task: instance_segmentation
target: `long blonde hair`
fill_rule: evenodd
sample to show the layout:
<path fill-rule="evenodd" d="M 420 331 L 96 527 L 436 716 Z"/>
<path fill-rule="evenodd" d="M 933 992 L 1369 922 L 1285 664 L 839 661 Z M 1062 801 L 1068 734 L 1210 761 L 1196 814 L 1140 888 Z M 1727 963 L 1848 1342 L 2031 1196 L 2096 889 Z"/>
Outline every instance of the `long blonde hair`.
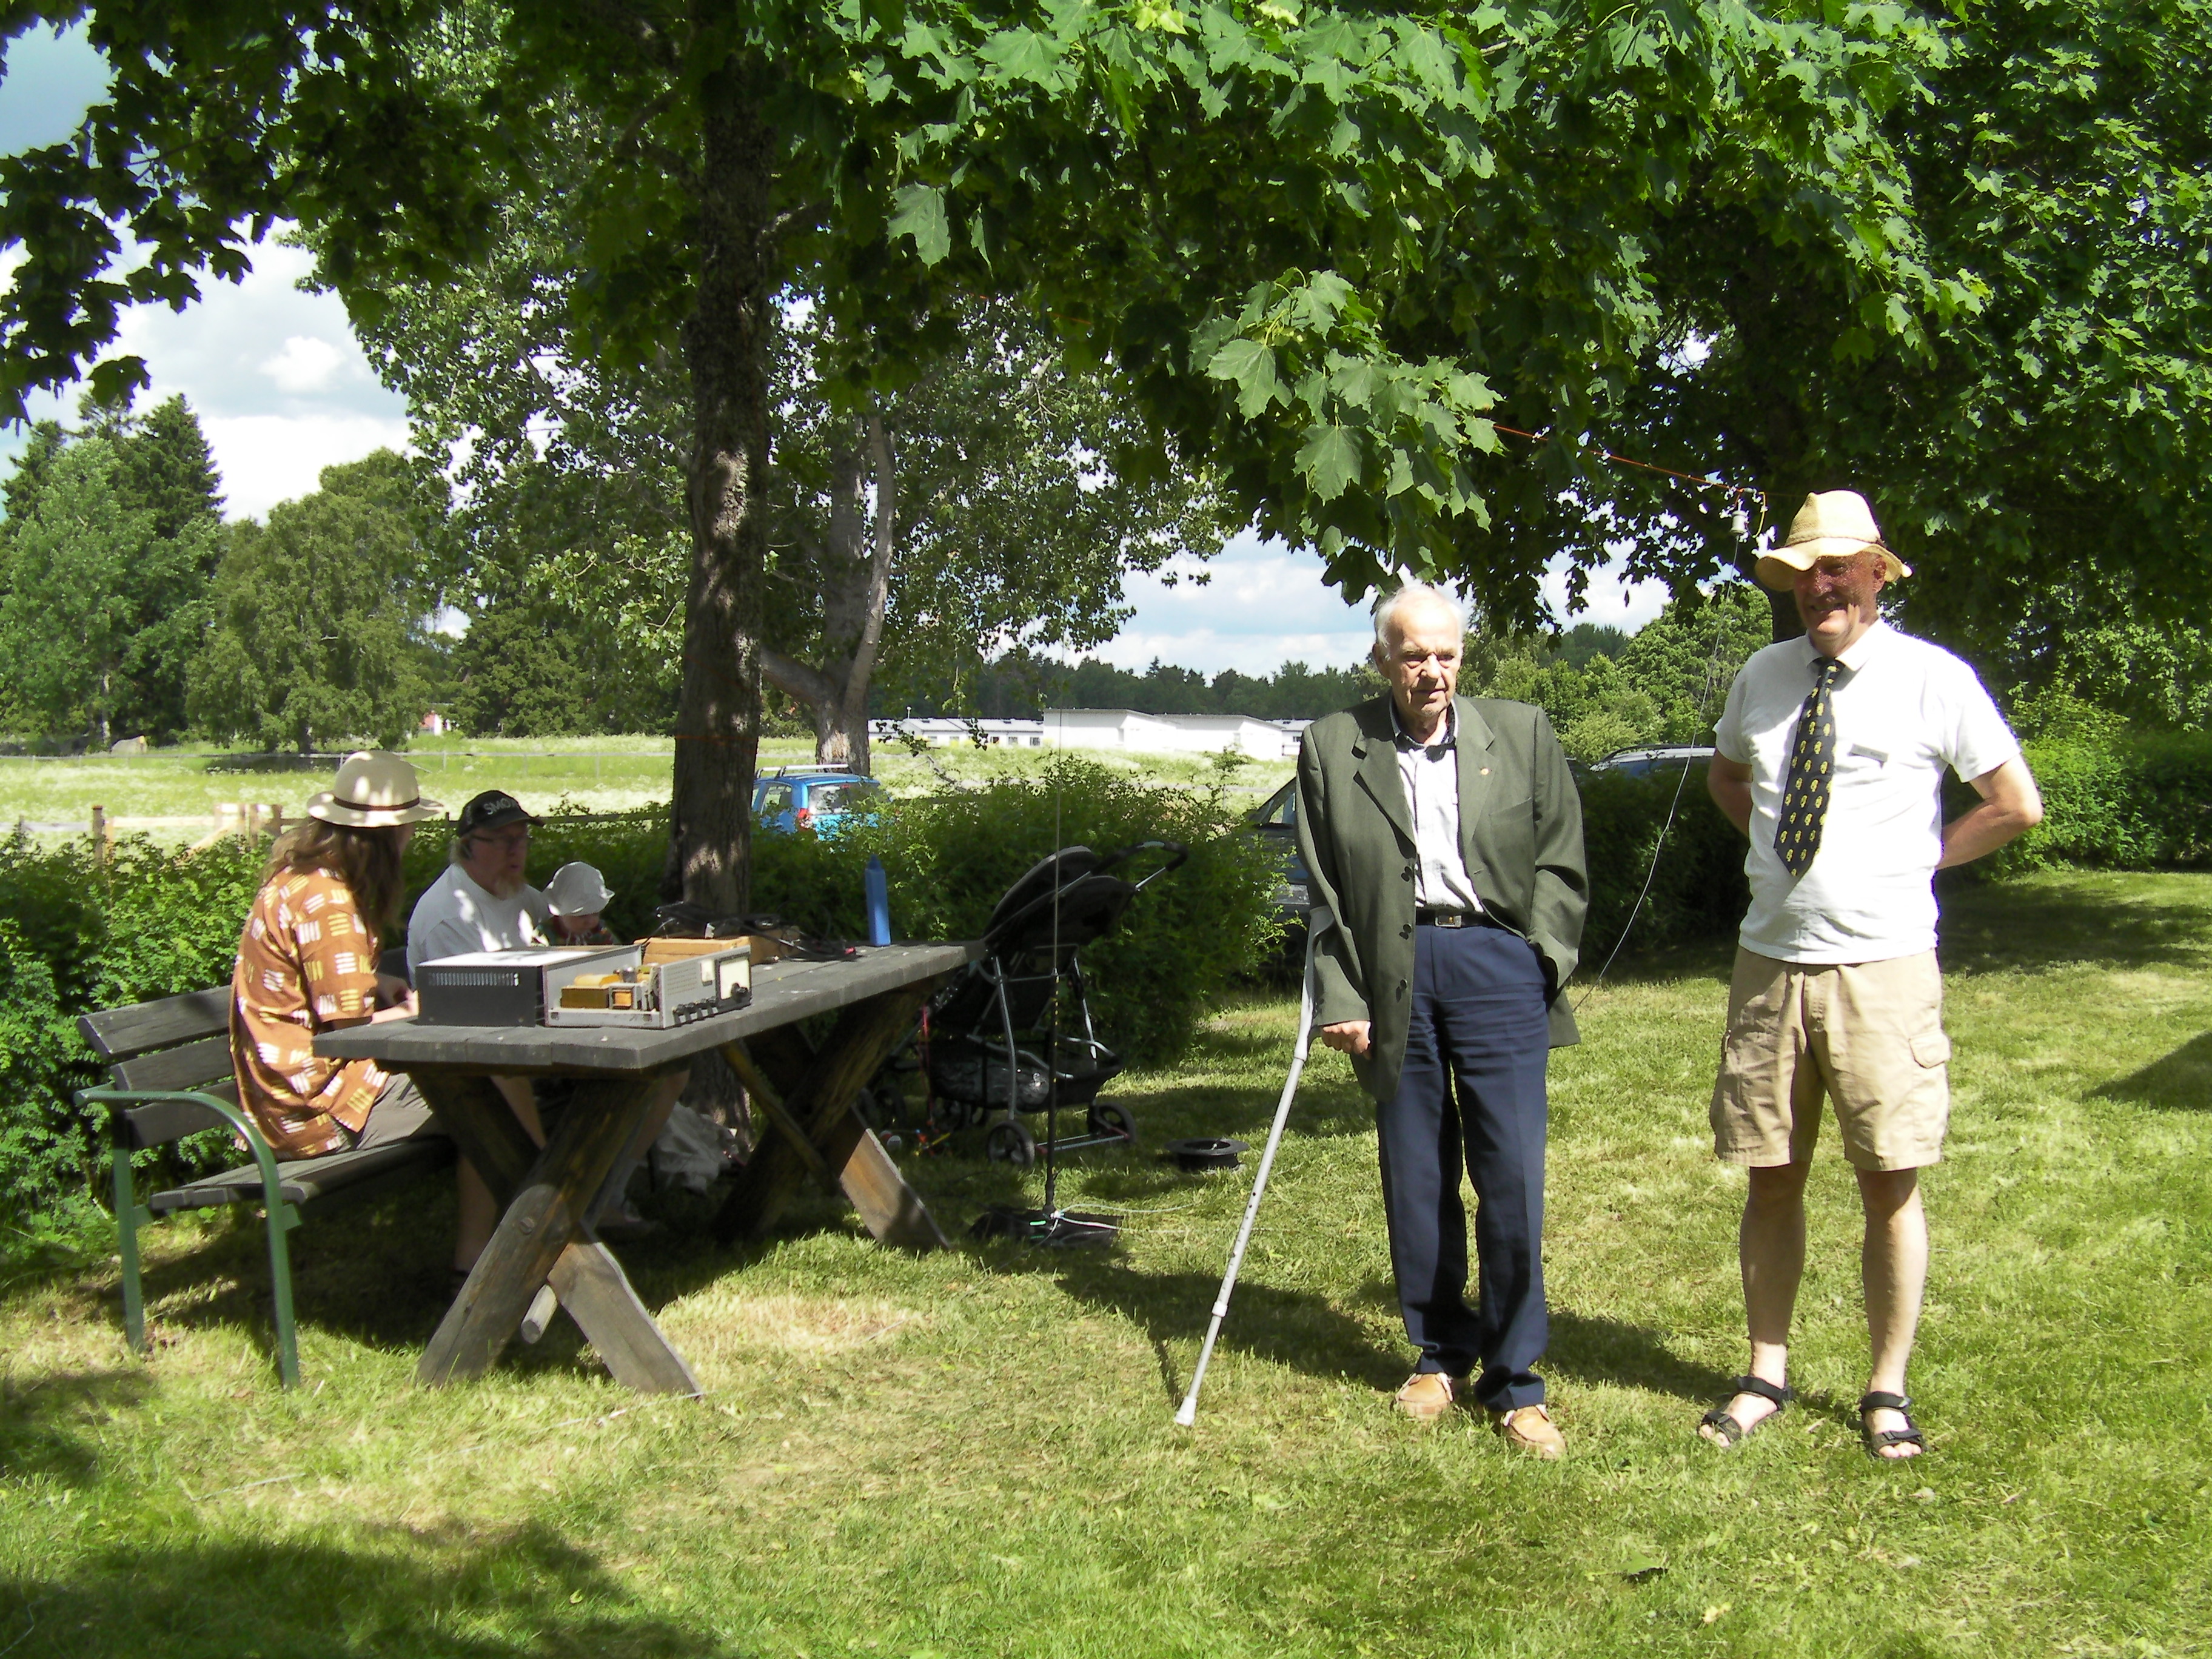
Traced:
<path fill-rule="evenodd" d="M 380 938 L 388 936 L 396 922 L 405 890 L 402 861 L 404 830 L 399 826 L 356 827 L 309 818 L 276 839 L 263 884 L 284 875 L 318 869 L 328 869 L 345 882 L 365 924 Z"/>

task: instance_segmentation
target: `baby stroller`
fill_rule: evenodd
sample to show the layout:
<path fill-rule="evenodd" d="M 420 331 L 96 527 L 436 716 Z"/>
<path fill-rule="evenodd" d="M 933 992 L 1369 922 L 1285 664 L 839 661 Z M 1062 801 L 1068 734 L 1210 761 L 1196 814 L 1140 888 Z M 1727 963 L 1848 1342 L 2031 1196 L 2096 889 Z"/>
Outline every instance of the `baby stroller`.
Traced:
<path fill-rule="evenodd" d="M 1133 1124 L 1124 1108 L 1097 1099 L 1100 1089 L 1122 1069 L 1122 1061 L 1097 1036 L 1078 957 L 1079 950 L 1111 930 L 1144 886 L 1186 861 L 1188 848 L 1170 842 L 1148 842 L 1102 855 L 1084 846 L 1065 848 L 1038 863 L 1012 884 L 994 908 L 981 939 L 985 954 L 962 971 L 934 1000 L 927 1016 L 925 1065 L 937 1121 L 947 1130 L 970 1127 L 994 1116 L 984 1143 L 990 1158 L 1027 1168 L 1037 1157 L 1039 1143 L 1020 1117 L 1056 1105 L 1086 1109 L 1085 1133 L 1050 1142 L 1051 1152 L 1133 1142 Z M 1117 872 L 1143 854 L 1158 855 L 1156 866 L 1133 883 Z M 1056 992 L 1063 980 L 1072 994 L 1073 1008 L 1053 1015 Z"/>

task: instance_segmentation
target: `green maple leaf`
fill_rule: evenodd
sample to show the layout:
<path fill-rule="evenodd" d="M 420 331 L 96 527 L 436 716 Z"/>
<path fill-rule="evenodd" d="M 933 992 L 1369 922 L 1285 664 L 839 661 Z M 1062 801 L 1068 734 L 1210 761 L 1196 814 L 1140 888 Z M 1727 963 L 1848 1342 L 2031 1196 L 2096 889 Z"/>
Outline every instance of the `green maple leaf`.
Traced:
<path fill-rule="evenodd" d="M 901 187 L 896 195 L 896 207 L 889 226 L 890 236 L 911 235 L 924 264 L 933 265 L 943 260 L 951 250 L 951 236 L 942 191 L 915 183 Z"/>
<path fill-rule="evenodd" d="M 1207 365 L 1210 378 L 1234 382 L 1239 386 L 1239 411 L 1249 420 L 1264 412 L 1273 402 L 1285 399 L 1272 348 L 1249 338 L 1238 337 L 1229 340 L 1216 351 Z"/>
<path fill-rule="evenodd" d="M 1358 436 L 1352 428 L 1334 424 L 1322 424 L 1309 428 L 1296 461 L 1298 470 L 1310 480 L 1316 497 L 1323 502 L 1334 500 L 1360 477 L 1364 456 Z"/>

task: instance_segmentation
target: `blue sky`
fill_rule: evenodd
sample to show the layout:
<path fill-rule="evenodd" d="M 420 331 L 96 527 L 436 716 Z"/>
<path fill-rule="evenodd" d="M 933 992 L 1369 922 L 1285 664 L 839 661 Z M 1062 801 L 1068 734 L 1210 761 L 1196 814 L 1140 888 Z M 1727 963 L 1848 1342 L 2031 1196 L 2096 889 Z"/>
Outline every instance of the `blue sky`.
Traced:
<path fill-rule="evenodd" d="M 240 285 L 206 281 L 201 301 L 179 314 L 159 307 L 130 313 L 113 351 L 143 356 L 153 377 L 152 400 L 181 392 L 198 414 L 221 471 L 229 516 L 262 516 L 273 503 L 312 492 L 321 468 L 409 441 L 404 402 L 376 381 L 337 296 L 301 292 L 309 258 L 272 240 L 254 250 L 252 273 Z M 1347 607 L 1323 580 L 1318 556 L 1242 537 L 1211 562 L 1212 580 L 1202 586 L 1136 576 L 1127 587 L 1133 614 L 1119 635 L 1097 654 L 1137 670 L 1157 659 L 1212 674 L 1231 667 L 1256 676 L 1295 659 L 1316 666 L 1346 664 L 1364 653 L 1371 635 L 1364 608 Z M 43 27 L 9 43 L 0 91 L 0 155 L 65 139 L 106 83 L 103 64 L 77 29 L 57 38 Z M 1603 580 L 1593 584 L 1589 619 L 1634 628 L 1657 613 L 1664 592 L 1647 585 L 1626 594 Z M 75 392 L 39 401 L 33 413 L 72 417 Z M 19 449 L 22 434 L 0 430 L 0 462 Z M 1547 586 L 1563 611 L 1564 579 L 1556 574 Z M 0 253 L 0 283 L 6 280 L 16 256 Z"/>

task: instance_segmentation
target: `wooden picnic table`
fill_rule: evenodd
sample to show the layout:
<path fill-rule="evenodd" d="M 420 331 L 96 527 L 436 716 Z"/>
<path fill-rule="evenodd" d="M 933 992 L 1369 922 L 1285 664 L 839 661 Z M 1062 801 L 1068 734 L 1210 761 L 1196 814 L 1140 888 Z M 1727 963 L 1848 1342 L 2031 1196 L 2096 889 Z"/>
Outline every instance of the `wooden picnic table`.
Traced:
<path fill-rule="evenodd" d="M 437 1329 L 418 1366 L 418 1380 L 429 1385 L 484 1374 L 510 1341 L 541 1286 L 550 1284 L 616 1379 L 639 1390 L 696 1394 L 697 1380 L 645 1309 L 615 1259 L 580 1218 L 652 1105 L 658 1081 L 709 1049 L 725 1054 L 768 1120 L 717 1220 L 724 1241 L 764 1233 L 808 1176 L 840 1186 L 878 1241 L 918 1250 L 944 1247 L 943 1233 L 853 1107 L 859 1091 L 905 1036 L 929 992 L 971 958 L 976 947 L 953 943 L 861 947 L 854 959 L 833 962 L 779 961 L 757 969 L 747 1008 L 670 1029 L 440 1026 L 410 1018 L 357 1026 L 316 1037 L 316 1053 L 409 1073 L 463 1156 L 481 1173 L 504 1211 L 492 1239 Z M 579 1086 L 541 1151 L 489 1079 L 501 1076 L 574 1077 Z M 799 1021 L 835 1012 L 837 1023 L 817 1048 L 799 1031 Z"/>

